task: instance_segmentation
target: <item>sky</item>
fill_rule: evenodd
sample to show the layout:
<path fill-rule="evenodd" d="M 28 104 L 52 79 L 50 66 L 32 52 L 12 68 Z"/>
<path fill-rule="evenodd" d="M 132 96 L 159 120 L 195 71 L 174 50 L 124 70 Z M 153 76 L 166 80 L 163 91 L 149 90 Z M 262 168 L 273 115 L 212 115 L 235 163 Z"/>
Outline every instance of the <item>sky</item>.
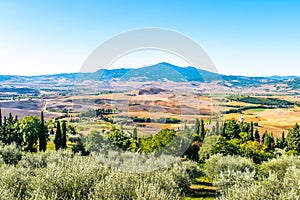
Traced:
<path fill-rule="evenodd" d="M 167 0 L 153 0 L 149 1 L 139 0 L 88 0 L 84 1 L 78 0 L 0 0 L 0 75 L 33 75 L 78 72 L 88 55 L 98 46 L 105 41 L 118 34 L 135 29 L 147 27 L 155 27 L 173 30 L 185 35 L 199 44 L 206 52 L 213 61 L 219 73 L 231 75 L 262 76 L 275 75 L 300 75 L 300 1 L 294 0 L 253 0 L 249 1 L 237 0 L 185 0 L 181 1 Z M 180 66 L 186 63 L 166 54 L 157 55 L 150 57 L 135 56 L 118 62 L 121 67 L 132 67 L 166 61 Z"/>

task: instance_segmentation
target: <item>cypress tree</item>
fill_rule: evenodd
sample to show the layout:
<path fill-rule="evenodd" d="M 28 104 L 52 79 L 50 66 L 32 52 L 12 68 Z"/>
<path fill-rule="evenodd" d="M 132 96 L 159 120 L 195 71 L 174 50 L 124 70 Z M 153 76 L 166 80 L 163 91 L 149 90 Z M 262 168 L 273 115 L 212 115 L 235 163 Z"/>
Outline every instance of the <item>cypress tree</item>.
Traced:
<path fill-rule="evenodd" d="M 7 124 L 13 124 L 14 122 L 14 118 L 11 112 L 10 112 L 8 117 L 5 119 L 7 120 Z"/>
<path fill-rule="evenodd" d="M 137 135 L 137 129 L 138 128 L 134 127 L 132 137 L 133 139 L 137 140 L 138 136 Z"/>
<path fill-rule="evenodd" d="M 226 123 L 225 120 L 222 126 L 222 130 L 221 135 L 222 136 L 226 138 Z"/>
<path fill-rule="evenodd" d="M 57 123 L 57 128 L 54 140 L 55 146 L 56 151 L 60 149 L 62 146 L 62 139 L 61 128 L 59 120 Z"/>
<path fill-rule="evenodd" d="M 67 130 L 66 121 L 63 121 L 62 126 L 62 143 L 61 147 L 64 149 L 68 148 L 67 147 L 67 142 L 66 144 L 67 140 L 66 142 L 67 134 Z"/>
<path fill-rule="evenodd" d="M 256 129 L 255 132 L 254 137 L 255 141 L 260 142 L 260 137 L 258 129 Z"/>
<path fill-rule="evenodd" d="M 265 132 L 264 136 L 265 134 L 265 136 L 263 141 L 265 146 L 267 146 L 268 150 L 272 149 L 272 148 L 274 144 L 274 139 L 272 133 L 270 134 L 266 132 Z"/>
<path fill-rule="evenodd" d="M 271 148 L 274 148 L 275 144 L 275 140 L 272 132 L 271 131 L 270 138 Z"/>
<path fill-rule="evenodd" d="M 203 141 L 205 137 L 205 133 L 204 120 L 202 119 L 200 120 L 199 133 L 200 141 L 202 142 Z"/>
<path fill-rule="evenodd" d="M 264 145 L 268 147 L 269 149 L 270 145 L 270 138 L 268 133 L 264 133 L 264 138 L 263 136 L 264 140 L 263 138 Z"/>
<path fill-rule="evenodd" d="M 215 134 L 218 135 L 219 135 L 220 130 L 219 121 L 217 119 L 216 124 Z"/>
<path fill-rule="evenodd" d="M 267 131 L 265 131 L 262 136 L 261 141 L 263 144 L 265 139 L 265 138 L 267 134 Z"/>
<path fill-rule="evenodd" d="M 275 147 L 277 147 L 275 148 L 280 147 L 280 142 L 278 138 L 276 136 L 275 143 Z"/>
<path fill-rule="evenodd" d="M 14 118 L 14 123 L 17 123 L 18 121 L 18 116 L 16 114 Z"/>
<path fill-rule="evenodd" d="M 196 118 L 194 129 L 194 141 L 200 141 L 201 140 L 200 135 L 200 122 L 198 118 Z"/>
<path fill-rule="evenodd" d="M 41 117 L 40 115 L 41 121 L 40 129 L 39 140 L 39 150 L 42 151 L 46 151 L 47 141 L 46 132 L 45 134 L 46 130 L 45 132 L 44 116 L 43 111 L 41 111 Z"/>
<path fill-rule="evenodd" d="M 200 123 L 198 117 L 195 122 L 194 129 L 194 133 L 195 135 L 199 135 L 199 129 Z"/>
<path fill-rule="evenodd" d="M 254 140 L 253 131 L 253 123 L 251 120 L 250 126 L 248 132 L 249 136 L 249 140 L 253 141 Z"/>
<path fill-rule="evenodd" d="M 286 146 L 285 132 L 283 130 L 280 142 L 280 148 L 284 149 Z"/>

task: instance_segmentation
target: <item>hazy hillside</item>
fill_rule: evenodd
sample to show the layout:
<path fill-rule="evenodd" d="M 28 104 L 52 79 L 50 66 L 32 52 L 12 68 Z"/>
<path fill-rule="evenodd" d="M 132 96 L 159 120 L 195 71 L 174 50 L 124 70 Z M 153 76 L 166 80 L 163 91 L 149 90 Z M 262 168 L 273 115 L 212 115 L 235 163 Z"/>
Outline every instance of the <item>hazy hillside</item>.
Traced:
<path fill-rule="evenodd" d="M 29 76 L 12 76 L 0 75 L 0 82 L 7 82 L 22 83 L 26 82 L 39 83 L 59 84 L 64 83 L 71 83 L 75 81 L 97 80 L 98 81 L 109 81 L 113 79 L 121 81 L 163 81 L 186 82 L 186 81 L 205 82 L 220 81 L 219 84 L 227 86 L 245 86 L 270 83 L 281 83 L 285 82 L 291 85 L 291 81 L 295 80 L 299 77 L 293 76 L 280 76 L 258 77 L 235 76 L 231 75 L 224 75 L 211 72 L 189 66 L 190 67 L 181 67 L 166 63 L 159 63 L 155 65 L 138 68 L 126 68 L 106 70 L 104 68 L 93 73 L 79 73 L 57 74 L 51 75 Z"/>

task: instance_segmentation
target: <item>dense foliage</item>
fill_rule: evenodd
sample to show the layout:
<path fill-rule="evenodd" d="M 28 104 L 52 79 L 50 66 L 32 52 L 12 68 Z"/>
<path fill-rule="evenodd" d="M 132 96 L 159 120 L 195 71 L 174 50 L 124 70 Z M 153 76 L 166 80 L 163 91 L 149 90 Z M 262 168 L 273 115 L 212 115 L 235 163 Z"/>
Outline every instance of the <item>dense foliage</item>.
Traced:
<path fill-rule="evenodd" d="M 231 98 L 231 100 L 235 100 L 247 103 L 258 104 L 269 106 L 284 107 L 288 107 L 294 105 L 294 103 L 288 101 L 275 98 L 270 98 L 254 97 L 246 96 L 248 97 L 243 97 Z"/>
<path fill-rule="evenodd" d="M 198 170 L 194 162 L 181 160 L 189 160 L 200 162 L 206 179 L 214 183 L 218 190 L 219 199 L 293 199 L 300 195 L 299 186 L 300 152 L 300 128 L 298 124 L 289 129 L 287 137 L 282 133 L 281 137 L 275 138 L 271 132 L 266 131 L 261 135 L 252 122 L 238 122 L 234 120 L 229 120 L 222 123 L 196 119 L 193 127 L 185 126 L 182 130 L 163 129 L 157 133 L 146 137 L 139 133 L 137 127 L 133 127 L 133 132 L 112 126 L 110 131 L 92 131 L 86 136 L 78 135 L 77 127 L 64 121 L 57 121 L 45 125 L 42 111 L 40 117 L 29 116 L 19 119 L 11 114 L 2 118 L 0 109 L 0 169 L 0 199 L 151 199 L 182 199 L 191 184 L 191 180 Z M 54 142 L 55 148 L 58 152 L 45 151 L 48 140 L 48 128 L 55 137 Z M 76 143 L 70 152 L 62 151 L 67 149 L 67 133 L 71 135 Z M 31 153 L 39 149 L 41 153 Z M 101 110 L 99 114 L 104 114 L 105 110 Z M 181 159 L 173 155 L 184 157 Z"/>
<path fill-rule="evenodd" d="M 299 199 L 300 193 L 300 179 L 299 156 L 285 156 L 262 163 L 262 165 L 258 167 L 257 172 L 249 170 L 246 167 L 243 172 L 239 170 L 235 169 L 228 169 L 227 172 L 220 171 L 218 175 L 217 181 L 215 183 L 220 193 L 218 199 L 223 200 L 228 200 L 226 199 L 235 200 L 243 199 L 250 200 L 254 199 L 263 200 L 267 199 L 276 200 L 282 200 L 291 199 L 289 200 Z M 237 163 L 240 161 L 235 161 L 233 162 Z"/>
<path fill-rule="evenodd" d="M 61 151 L 57 152 L 49 152 L 36 154 L 30 153 L 24 154 L 22 159 L 17 158 L 14 163 L 8 162 L 5 165 L 3 160 L 0 169 L 0 199 L 83 199 L 147 199 L 151 200 L 162 199 L 182 199 L 184 194 L 191 182 L 191 173 L 196 167 L 192 162 L 183 162 L 178 159 L 167 157 L 164 159 L 173 159 L 173 164 L 167 168 L 161 168 L 155 171 L 152 170 L 144 173 L 128 173 L 117 170 L 116 166 L 109 166 L 102 162 L 101 157 L 84 157 Z M 158 163 L 155 157 L 153 161 L 149 160 L 148 163 L 149 169 L 154 169 Z M 130 165 L 125 167 L 130 168 L 139 166 L 132 166 L 130 162 L 121 162 L 117 165 Z M 105 162 L 115 159 L 112 152 L 107 155 L 112 155 L 105 159 Z M 129 155 L 124 155 L 127 159 Z M 19 153 L 15 153 L 19 155 L 20 151 L 16 150 Z M 14 166 L 8 165 L 13 163 Z"/>

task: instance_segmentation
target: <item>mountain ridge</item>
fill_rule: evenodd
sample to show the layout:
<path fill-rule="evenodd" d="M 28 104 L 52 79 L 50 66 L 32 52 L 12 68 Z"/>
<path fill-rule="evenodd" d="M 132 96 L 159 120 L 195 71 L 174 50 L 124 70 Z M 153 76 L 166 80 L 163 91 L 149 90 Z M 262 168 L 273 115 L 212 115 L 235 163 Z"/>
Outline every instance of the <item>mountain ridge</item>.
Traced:
<path fill-rule="evenodd" d="M 286 81 L 294 80 L 298 80 L 300 77 L 296 76 L 280 76 L 276 75 L 272 76 L 260 76 L 254 77 L 239 75 L 226 75 L 208 71 L 202 69 L 198 69 L 192 66 L 182 67 L 170 64 L 170 63 L 163 62 L 154 65 L 146 66 L 138 68 L 131 68 L 109 69 L 101 69 L 95 72 L 64 73 L 58 74 L 54 74 L 30 76 L 10 75 L 0 75 L 0 82 L 13 80 L 18 81 L 52 81 L 64 79 L 71 81 L 84 81 L 88 80 L 107 81 L 115 80 L 124 81 L 163 81 L 186 82 L 207 82 L 218 81 L 222 84 L 226 85 L 226 81 L 229 85 L 238 86 L 242 86 L 259 84 L 264 83 L 280 83 Z"/>

